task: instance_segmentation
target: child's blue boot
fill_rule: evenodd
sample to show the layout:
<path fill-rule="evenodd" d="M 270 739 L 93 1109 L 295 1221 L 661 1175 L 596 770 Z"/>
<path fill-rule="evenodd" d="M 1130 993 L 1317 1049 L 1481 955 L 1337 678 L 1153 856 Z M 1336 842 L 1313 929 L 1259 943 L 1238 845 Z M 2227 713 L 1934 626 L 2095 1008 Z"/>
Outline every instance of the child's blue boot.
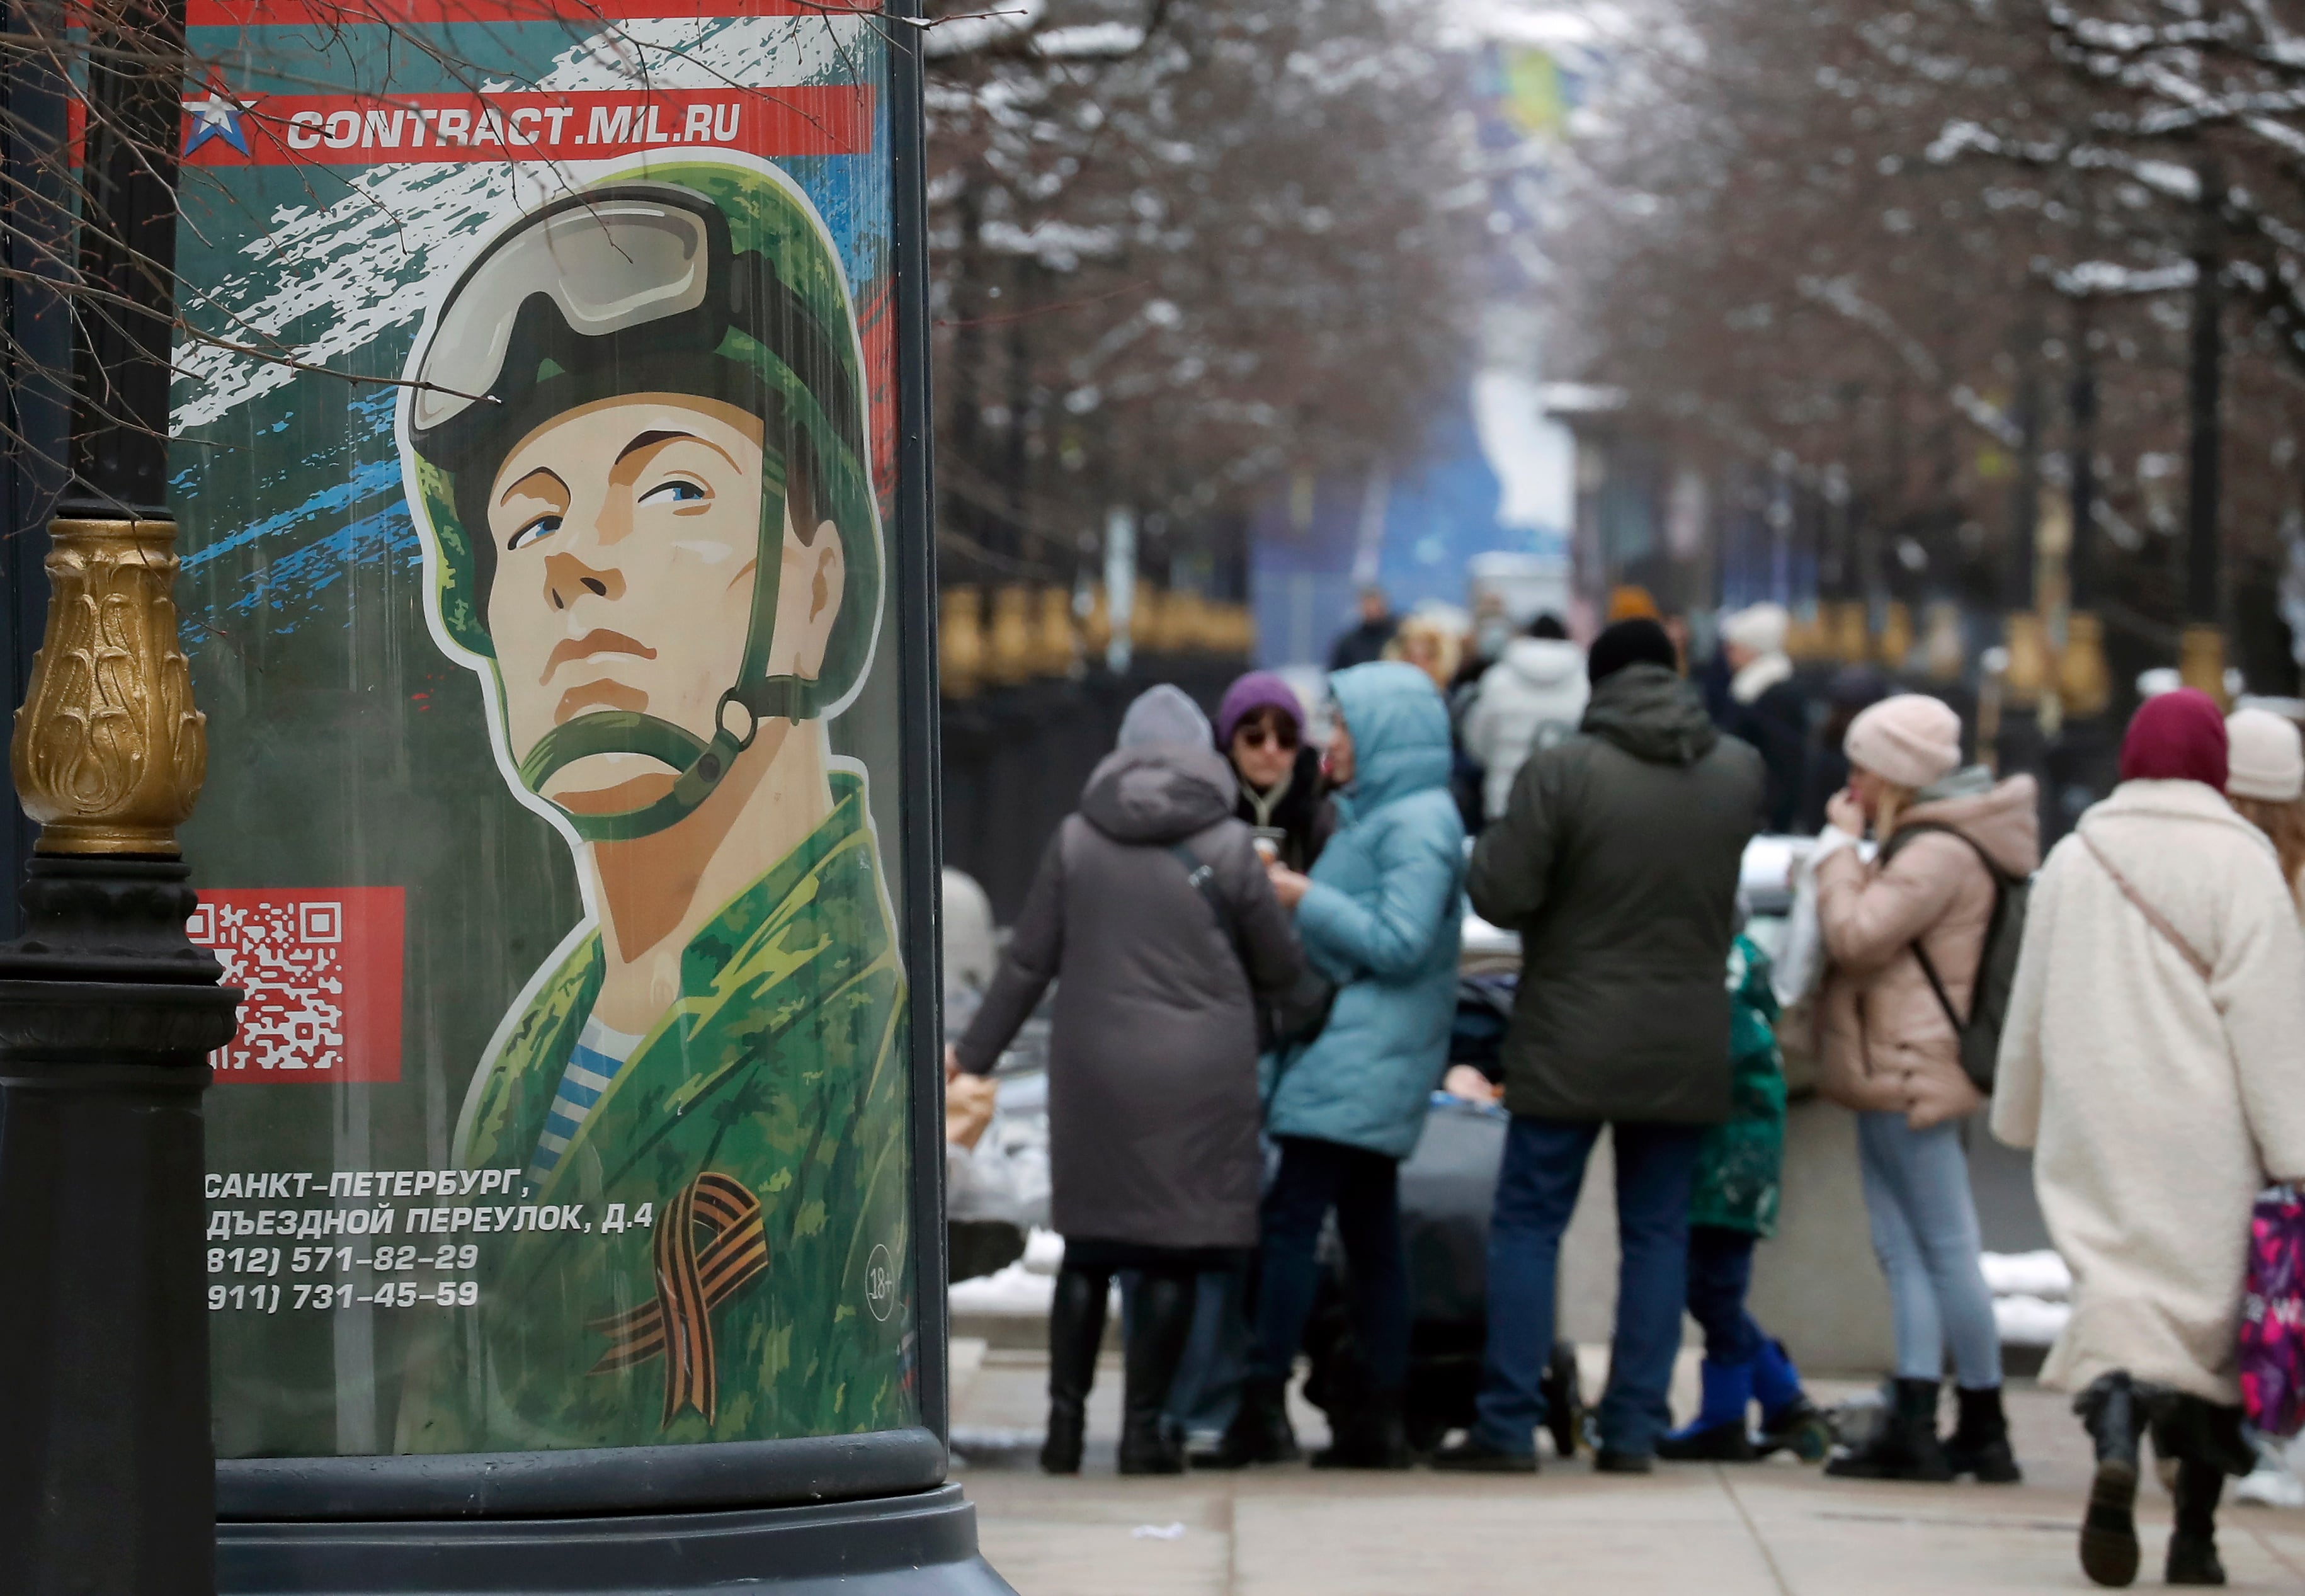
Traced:
<path fill-rule="evenodd" d="M 1748 1428 L 1748 1408 L 1754 1396 L 1756 1365 L 1752 1362 L 1722 1365 L 1708 1358 L 1702 1365 L 1702 1404 L 1692 1422 L 1662 1438 L 1657 1447 L 1657 1456 L 1667 1461 L 1748 1462 L 1756 1456 Z"/>
<path fill-rule="evenodd" d="M 1761 1425 L 1757 1441 L 1758 1454 L 1764 1456 L 1790 1449 L 1804 1463 L 1820 1462 L 1830 1450 L 1833 1438 L 1829 1421 L 1807 1396 L 1793 1362 L 1779 1340 L 1765 1340 L 1755 1365 L 1754 1392 L 1761 1409 Z"/>

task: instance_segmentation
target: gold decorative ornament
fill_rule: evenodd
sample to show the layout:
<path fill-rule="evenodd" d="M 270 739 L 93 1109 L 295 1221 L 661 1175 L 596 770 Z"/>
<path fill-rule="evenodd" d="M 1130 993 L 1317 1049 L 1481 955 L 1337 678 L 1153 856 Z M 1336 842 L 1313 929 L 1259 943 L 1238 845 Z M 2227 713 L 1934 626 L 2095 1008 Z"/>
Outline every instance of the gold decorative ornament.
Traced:
<path fill-rule="evenodd" d="M 1034 675 L 1035 657 L 1032 621 L 1033 589 L 1023 585 L 1010 585 L 996 589 L 992 596 L 992 615 L 987 674 L 995 684 L 1011 687 L 1024 682 Z"/>
<path fill-rule="evenodd" d="M 1903 671 L 1915 647 L 1916 636 L 1910 607 L 1904 602 L 1892 601 L 1884 605 L 1883 624 L 1877 645 L 1877 657 L 1881 665 L 1892 672 Z"/>
<path fill-rule="evenodd" d="M 1150 653 L 1165 652 L 1167 644 L 1167 596 L 1161 589 L 1141 581 L 1135 589 L 1128 621 L 1128 633 L 1132 649 Z"/>
<path fill-rule="evenodd" d="M 1869 606 L 1864 602 L 1852 600 L 1824 607 L 1832 632 L 1832 653 L 1841 663 L 1854 665 L 1865 663 L 1872 655 Z"/>
<path fill-rule="evenodd" d="M 1797 661 L 1806 662 L 1828 657 L 1831 643 L 1827 627 L 1816 608 L 1809 606 L 1795 611 L 1789 624 L 1785 646 L 1787 655 Z"/>
<path fill-rule="evenodd" d="M 1949 601 L 1937 601 L 1927 608 L 1927 633 L 1922 647 L 1926 672 L 1934 682 L 1948 685 L 1959 681 L 1967 665 L 1967 651 L 1959 604 Z"/>
<path fill-rule="evenodd" d="M 1105 659 L 1113 638 L 1113 629 L 1110 601 L 1106 587 L 1101 583 L 1091 586 L 1089 606 L 1081 624 L 1082 639 L 1085 651 L 1092 659 L 1100 661 Z"/>
<path fill-rule="evenodd" d="M 1079 653 L 1073 612 L 1073 595 L 1068 589 L 1050 585 L 1038 590 L 1038 623 L 1035 638 L 1035 674 L 1053 678 L 1068 678 L 1076 673 L 1079 666 Z"/>
<path fill-rule="evenodd" d="M 2180 673 L 2184 686 L 2203 691 L 2223 706 L 2230 706 L 2225 686 L 2225 645 L 2222 629 L 2214 624 L 2195 623 L 2186 626 L 2181 636 Z"/>
<path fill-rule="evenodd" d="M 957 585 L 945 588 L 940 595 L 940 696 L 963 700 L 975 696 L 982 685 L 985 663 L 985 648 L 979 590 L 972 585 Z"/>
<path fill-rule="evenodd" d="M 37 850 L 44 854 L 177 856 L 174 829 L 191 815 L 204 781 L 207 752 L 204 716 L 195 708 L 188 662 L 181 649 L 172 587 L 179 567 L 170 520 L 57 520 L 51 525 L 52 546 L 44 565 L 52 589 L 42 645 L 37 654 L 25 702 L 17 712 L 11 750 L 13 778 L 23 810 L 43 826 Z"/>
<path fill-rule="evenodd" d="M 2112 701 L 2112 679 L 2104 652 L 2104 631 L 2101 618 L 2090 612 L 2074 611 L 2066 619 L 2066 644 L 2061 663 L 2060 689 L 2068 715 L 2078 720 L 2104 713 Z"/>
<path fill-rule="evenodd" d="M 2051 686 L 2052 662 L 2046 627 L 2040 615 L 2029 611 L 2009 613 L 2005 620 L 2005 638 L 2009 659 L 2004 677 L 2007 703 L 2021 708 L 2031 708 Z"/>

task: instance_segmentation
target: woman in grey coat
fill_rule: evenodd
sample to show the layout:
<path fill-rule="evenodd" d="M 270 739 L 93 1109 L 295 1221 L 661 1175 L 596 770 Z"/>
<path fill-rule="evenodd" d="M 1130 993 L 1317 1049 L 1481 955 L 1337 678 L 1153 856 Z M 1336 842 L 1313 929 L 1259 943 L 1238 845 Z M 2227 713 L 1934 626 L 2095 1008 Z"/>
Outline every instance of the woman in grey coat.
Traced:
<path fill-rule="evenodd" d="M 1161 1417 L 1191 1324 L 1198 1274 L 1241 1267 L 1257 1241 L 1260 1161 L 1255 990 L 1280 991 L 1295 982 L 1301 959 L 1289 917 L 1277 902 L 1246 825 L 1232 816 L 1236 783 L 1203 714 L 1179 689 L 1163 685 L 1139 697 L 1125 716 L 1116 752 L 1101 763 L 1047 849 L 983 1005 L 948 1060 L 948 1069 L 986 1073 L 1052 981 L 1058 981 L 1049 1069 L 1053 1224 L 1067 1242 L 1050 1319 L 1050 1415 L 1042 1465 L 1051 1472 L 1075 1472 L 1112 1274 L 1142 1271 L 1127 1323 L 1121 1472 L 1176 1473 L 1183 1461 Z"/>

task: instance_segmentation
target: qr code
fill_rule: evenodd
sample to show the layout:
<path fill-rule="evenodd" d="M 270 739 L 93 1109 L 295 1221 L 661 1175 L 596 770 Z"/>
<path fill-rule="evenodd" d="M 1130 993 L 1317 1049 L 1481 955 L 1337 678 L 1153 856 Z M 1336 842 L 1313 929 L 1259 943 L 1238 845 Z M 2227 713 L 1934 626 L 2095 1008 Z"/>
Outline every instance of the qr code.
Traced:
<path fill-rule="evenodd" d="M 329 1071 L 344 1065 L 345 1045 L 344 907 L 341 902 L 288 900 L 201 903 L 186 926 L 191 941 L 213 949 L 224 968 L 224 983 L 244 992 L 236 1039 L 211 1057 L 218 1071 Z"/>

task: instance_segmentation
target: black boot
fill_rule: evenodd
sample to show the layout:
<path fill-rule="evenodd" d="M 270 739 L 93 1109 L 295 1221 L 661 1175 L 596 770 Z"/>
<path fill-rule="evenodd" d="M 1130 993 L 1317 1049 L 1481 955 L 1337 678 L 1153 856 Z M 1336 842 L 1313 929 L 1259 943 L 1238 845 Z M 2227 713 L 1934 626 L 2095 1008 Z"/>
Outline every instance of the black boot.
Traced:
<path fill-rule="evenodd" d="M 2080 1539 L 2080 1559 L 2085 1574 L 2097 1584 L 2124 1588 L 2134 1581 L 2140 1559 L 2133 1509 L 2139 1475 L 2139 1441 L 2146 1418 L 2129 1373 L 2117 1370 L 2100 1377 L 2075 1399 L 2074 1407 L 2094 1440 L 2096 1468 Z"/>
<path fill-rule="evenodd" d="M 1109 1276 L 1065 1268 L 1058 1276 L 1050 1319 L 1050 1411 L 1047 1437 L 1039 1460 L 1043 1470 L 1052 1474 L 1076 1474 L 1080 1468 L 1084 1427 L 1084 1405 L 1092 1387 L 1104 1328 L 1110 1286 Z"/>
<path fill-rule="evenodd" d="M 1943 1451 L 1955 1475 L 1973 1474 L 1980 1483 L 1996 1484 L 2021 1482 L 2023 1473 L 2012 1454 L 2000 1387 L 1977 1389 L 1957 1387 L 1958 1421 L 1954 1432 L 1944 1443 Z"/>
<path fill-rule="evenodd" d="M 1402 1392 L 1368 1391 L 1335 1419 L 1331 1447 L 1314 1455 L 1310 1463 L 1314 1468 L 1394 1471 L 1409 1469 L 1413 1462 L 1407 1441 L 1402 1412 Z"/>
<path fill-rule="evenodd" d="M 1951 1481 L 1954 1474 L 1938 1439 L 1936 1423 L 1940 1381 L 1901 1378 L 1894 1381 L 1892 1400 L 1876 1432 L 1863 1447 L 1842 1451 L 1825 1464 L 1825 1473 L 1844 1478 L 1939 1482 Z"/>
<path fill-rule="evenodd" d="M 1216 1452 L 1198 1466 L 1217 1469 L 1237 1469 L 1256 1464 L 1292 1462 L 1301 1455 L 1286 1412 L 1286 1382 L 1254 1378 L 1244 1383 L 1235 1416 Z"/>
<path fill-rule="evenodd" d="M 1553 1440 L 1556 1457 L 1566 1460 L 1576 1455 L 1582 1437 L 1585 1414 L 1580 1376 L 1575 1344 L 1563 1340 L 1554 1344 L 1542 1384 L 1547 1410 L 1544 1426 Z"/>
<path fill-rule="evenodd" d="M 2176 1464 L 2172 1492 L 2175 1501 L 2174 1523 L 2164 1567 L 2167 1583 L 2184 1585 L 2224 1585 L 2227 1579 L 2215 1541 L 2215 1516 L 2225 1475 L 2244 1476 L 2255 1464 L 2255 1453 L 2243 1434 L 2241 1409 L 2212 1404 L 2195 1395 L 2156 1390 L 2151 1407 L 2151 1435 L 2157 1457 Z"/>
<path fill-rule="evenodd" d="M 2174 1524 L 2165 1557 L 2165 1575 L 2167 1584 L 2222 1586 L 2228 1582 L 2215 1541 L 2215 1515 L 2224 1484 L 2224 1471 L 2210 1464 L 2189 1458 L 2180 1460 L 2176 1484 Z"/>
<path fill-rule="evenodd" d="M 1123 1430 L 1118 1454 L 1118 1472 L 1123 1475 L 1181 1473 L 1185 1468 L 1181 1446 L 1166 1430 L 1165 1412 L 1170 1390 L 1188 1340 L 1195 1302 L 1195 1279 L 1189 1274 L 1146 1272 L 1141 1276 L 1130 1306 L 1124 1356 L 1125 1376 Z"/>

